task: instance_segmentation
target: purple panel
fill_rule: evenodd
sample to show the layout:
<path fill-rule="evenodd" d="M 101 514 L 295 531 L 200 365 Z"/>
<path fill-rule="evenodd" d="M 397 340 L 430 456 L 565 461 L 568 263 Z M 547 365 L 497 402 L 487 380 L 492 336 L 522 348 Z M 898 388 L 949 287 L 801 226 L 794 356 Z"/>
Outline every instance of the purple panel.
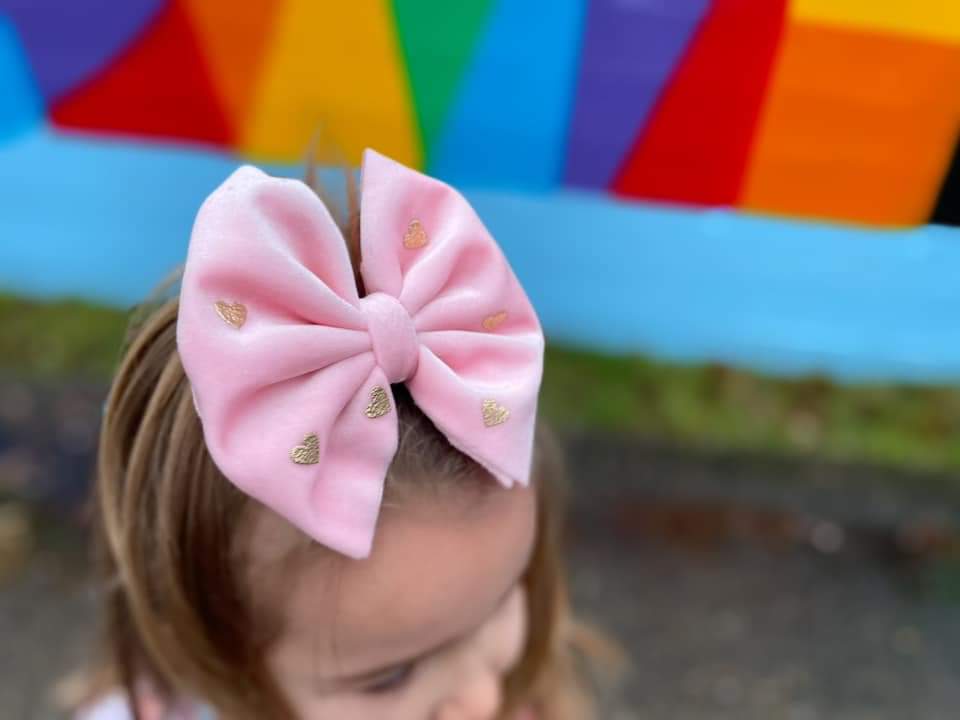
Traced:
<path fill-rule="evenodd" d="M 0 0 L 0 13 L 8 15 L 17 29 L 42 95 L 48 105 L 94 74 L 137 38 L 164 4 L 166 0 Z"/>
<path fill-rule="evenodd" d="M 565 179 L 567 184 L 590 187 L 607 187 L 643 125 L 647 116 L 708 9 L 709 0 L 591 0 L 588 8 L 578 85 L 570 133 Z"/>

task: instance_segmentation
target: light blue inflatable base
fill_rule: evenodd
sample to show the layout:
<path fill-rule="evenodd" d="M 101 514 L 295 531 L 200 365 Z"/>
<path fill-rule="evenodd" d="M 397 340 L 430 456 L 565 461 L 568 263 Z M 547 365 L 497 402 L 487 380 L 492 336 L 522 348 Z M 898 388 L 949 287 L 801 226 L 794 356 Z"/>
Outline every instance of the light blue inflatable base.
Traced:
<path fill-rule="evenodd" d="M 697 210 L 621 202 L 604 196 L 569 192 L 531 195 L 466 188 L 466 194 L 504 248 L 533 301 L 552 340 L 616 353 L 642 353 L 682 362 L 716 361 L 778 374 L 824 373 L 842 380 L 893 380 L 913 382 L 949 382 L 960 377 L 960 332 L 956 329 L 960 295 L 960 230 L 933 226 L 904 231 L 884 231 L 746 216 L 731 211 Z M 43 128 L 0 147 L 0 289 L 37 298 L 72 296 L 123 306 L 135 304 L 183 260 L 193 217 L 202 199 L 238 165 L 238 159 L 207 150 L 64 136 Z M 299 167 L 266 167 L 273 173 L 300 176 Z"/>

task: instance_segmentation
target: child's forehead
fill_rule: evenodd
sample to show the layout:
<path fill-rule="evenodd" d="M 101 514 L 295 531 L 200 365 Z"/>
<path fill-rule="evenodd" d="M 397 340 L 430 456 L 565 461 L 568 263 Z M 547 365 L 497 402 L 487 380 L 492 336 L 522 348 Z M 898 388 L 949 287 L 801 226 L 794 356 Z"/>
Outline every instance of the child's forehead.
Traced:
<path fill-rule="evenodd" d="M 484 494 L 470 510 L 450 512 L 433 500 L 384 509 L 372 555 L 364 560 L 323 557 L 305 564 L 295 577 L 288 578 L 289 588 L 273 588 L 281 599 L 285 630 L 276 650 L 282 665 L 302 672 L 307 667 L 321 678 L 357 674 L 409 658 L 472 630 L 485 620 L 526 569 L 534 541 L 536 504 L 533 490 L 519 487 Z"/>

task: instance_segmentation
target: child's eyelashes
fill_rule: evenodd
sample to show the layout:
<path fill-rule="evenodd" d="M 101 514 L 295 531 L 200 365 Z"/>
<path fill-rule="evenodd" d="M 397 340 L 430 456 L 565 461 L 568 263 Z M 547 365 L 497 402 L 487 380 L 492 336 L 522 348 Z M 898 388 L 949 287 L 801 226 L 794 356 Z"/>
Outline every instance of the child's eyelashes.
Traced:
<path fill-rule="evenodd" d="M 384 694 L 399 690 L 403 688 L 413 674 L 416 664 L 414 661 L 400 666 L 377 678 L 363 687 L 361 691 L 366 694 Z"/>

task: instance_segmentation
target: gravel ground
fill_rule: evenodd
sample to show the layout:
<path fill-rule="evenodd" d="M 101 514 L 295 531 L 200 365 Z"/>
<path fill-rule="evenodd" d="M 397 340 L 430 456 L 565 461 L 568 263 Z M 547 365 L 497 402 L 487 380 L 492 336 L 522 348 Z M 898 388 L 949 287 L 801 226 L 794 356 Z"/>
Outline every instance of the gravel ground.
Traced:
<path fill-rule="evenodd" d="M 907 598 L 888 576 L 854 558 L 824 558 L 802 553 L 782 555 L 743 547 L 705 554 L 658 548 L 619 549 L 599 544 L 582 545 L 575 554 L 575 594 L 583 611 L 614 632 L 631 651 L 633 665 L 611 718 L 662 720 L 945 720 L 956 717 L 960 698 L 960 614 L 954 609 L 925 606 Z"/>
<path fill-rule="evenodd" d="M 956 478 L 914 477 L 868 468 L 851 468 L 809 460 L 788 460 L 686 452 L 621 438 L 569 437 L 572 474 L 577 479 L 570 532 L 571 574 L 576 607 L 628 649 L 633 660 L 603 717 L 613 720 L 944 720 L 955 718 L 960 701 L 960 609 L 956 566 L 957 488 Z M 81 388 L 72 399 L 61 395 L 24 400 L 31 412 L 13 415 L 0 383 L 0 495 L 26 498 L 23 507 L 44 507 L 29 559 L 20 569 L 0 574 L 0 720 L 46 720 L 60 717 L 50 703 L 54 682 L 88 655 L 95 626 L 83 538 L 75 518 L 89 464 L 97 404 L 97 391 Z M 68 441 L 64 452 L 43 444 L 51 438 L 29 430 L 49 423 Z M 49 418 L 64 407 L 70 422 Z"/>

